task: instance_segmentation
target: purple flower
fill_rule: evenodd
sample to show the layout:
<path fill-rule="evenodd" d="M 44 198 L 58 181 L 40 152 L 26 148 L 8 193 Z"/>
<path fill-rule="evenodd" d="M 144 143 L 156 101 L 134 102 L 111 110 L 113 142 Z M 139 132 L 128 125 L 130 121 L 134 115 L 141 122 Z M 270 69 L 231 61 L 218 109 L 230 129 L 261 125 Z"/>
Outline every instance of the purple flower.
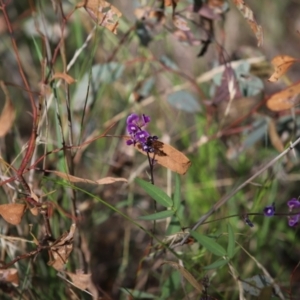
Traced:
<path fill-rule="evenodd" d="M 293 208 L 300 208 L 300 203 L 298 199 L 294 198 L 290 200 L 287 202 L 288 207 L 289 206 L 290 210 L 291 212 Z"/>
<path fill-rule="evenodd" d="M 149 137 L 149 133 L 147 131 L 143 130 L 142 130 L 136 133 L 136 140 L 142 144 L 147 142 L 147 138 Z"/>
<path fill-rule="evenodd" d="M 154 152 L 153 143 L 153 141 L 157 140 L 159 138 L 156 136 L 150 136 L 150 135 L 146 130 L 142 129 L 146 124 L 150 122 L 150 117 L 143 114 L 141 117 L 136 114 L 132 114 L 127 117 L 127 122 L 126 120 L 127 125 L 126 127 L 127 131 L 130 135 L 131 139 L 127 140 L 126 143 L 128 145 L 135 145 L 136 143 L 140 143 L 144 151 L 150 153 Z"/>
<path fill-rule="evenodd" d="M 274 216 L 275 212 L 275 204 L 273 203 L 272 205 L 268 206 L 265 207 L 263 211 L 265 216 L 269 217 Z"/>
<path fill-rule="evenodd" d="M 295 227 L 299 222 L 300 215 L 299 214 L 297 215 L 289 216 L 288 218 L 288 222 L 290 227 Z"/>
<path fill-rule="evenodd" d="M 299 223 L 300 215 L 300 211 L 298 210 L 299 212 L 299 214 L 292 215 L 288 217 L 288 222 L 290 227 L 294 227 Z M 294 211 L 292 210 L 294 209 L 299 209 L 300 207 L 300 203 L 298 199 L 294 198 L 287 202 L 287 204 L 289 207 L 290 212 Z"/>

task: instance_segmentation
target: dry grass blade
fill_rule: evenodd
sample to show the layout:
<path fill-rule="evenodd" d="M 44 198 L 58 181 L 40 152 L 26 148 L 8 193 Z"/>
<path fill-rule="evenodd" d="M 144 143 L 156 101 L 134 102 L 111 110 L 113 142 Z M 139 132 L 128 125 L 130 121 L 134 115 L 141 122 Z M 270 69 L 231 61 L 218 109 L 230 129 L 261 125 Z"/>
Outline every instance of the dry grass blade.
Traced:
<path fill-rule="evenodd" d="M 167 264 L 178 270 L 185 279 L 200 293 L 202 293 L 203 289 L 203 285 L 196 280 L 193 275 L 182 266 L 177 263 L 173 261 L 164 261 L 163 265 L 164 264 Z"/>
<path fill-rule="evenodd" d="M 271 142 L 275 149 L 280 153 L 284 151 L 284 146 L 278 134 L 275 122 L 273 121 L 275 120 L 270 119 L 268 125 L 268 130 Z"/>
<path fill-rule="evenodd" d="M 280 55 L 275 57 L 274 57 L 272 61 L 270 62 L 274 65 L 275 69 L 274 74 L 273 72 L 272 76 L 267 80 L 271 82 L 276 82 L 281 76 L 285 74 L 290 67 L 296 62 L 299 60 L 292 57 L 284 55 Z"/>
<path fill-rule="evenodd" d="M 20 223 L 25 210 L 26 206 L 25 204 L 12 203 L 10 204 L 4 204 L 0 205 L 0 214 L 6 222 L 7 222 L 13 225 L 17 225 Z"/>
<path fill-rule="evenodd" d="M 0 80 L 0 85 L 5 95 L 5 104 L 2 110 L 0 117 L 0 137 L 2 137 L 6 135 L 9 131 L 13 125 L 15 119 L 16 113 L 15 114 L 15 109 L 11 101 L 9 96 L 8 91 L 5 86 L 5 84 L 1 81 Z"/>
<path fill-rule="evenodd" d="M 67 180 L 74 183 L 85 183 L 102 185 L 107 184 L 111 184 L 117 182 L 127 182 L 127 179 L 123 178 L 106 177 L 101 179 L 95 180 L 91 180 L 74 176 L 69 174 L 58 171 L 48 170 L 46 170 L 47 172 L 52 173 L 58 176 L 59 177 Z"/>

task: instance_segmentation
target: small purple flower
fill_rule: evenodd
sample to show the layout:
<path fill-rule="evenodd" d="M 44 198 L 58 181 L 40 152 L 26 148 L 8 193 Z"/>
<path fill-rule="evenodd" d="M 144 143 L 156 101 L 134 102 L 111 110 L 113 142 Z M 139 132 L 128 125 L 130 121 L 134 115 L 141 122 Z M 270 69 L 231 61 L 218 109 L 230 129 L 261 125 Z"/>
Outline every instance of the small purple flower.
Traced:
<path fill-rule="evenodd" d="M 128 116 L 127 119 L 127 124 L 130 124 L 135 123 L 139 121 L 139 116 L 136 114 L 132 114 Z"/>
<path fill-rule="evenodd" d="M 149 137 L 149 133 L 147 131 L 143 130 L 142 130 L 136 133 L 136 140 L 142 144 L 147 142 L 147 138 Z"/>
<path fill-rule="evenodd" d="M 132 114 L 127 117 L 127 122 L 126 120 L 127 125 L 126 127 L 127 131 L 130 135 L 130 139 L 126 141 L 127 146 L 128 145 L 135 145 L 136 143 L 140 143 L 144 151 L 150 153 L 154 152 L 153 143 L 153 141 L 155 141 L 159 138 L 156 136 L 150 136 L 150 135 L 147 131 L 142 129 L 146 124 L 150 122 L 150 117 L 144 114 L 140 117 L 136 114 Z"/>
<path fill-rule="evenodd" d="M 287 202 L 288 207 L 289 205 L 290 211 L 294 208 L 300 208 L 300 203 L 298 199 L 294 198 L 290 200 Z"/>
<path fill-rule="evenodd" d="M 290 227 L 295 227 L 299 222 L 300 215 L 292 215 L 294 216 L 289 216 L 288 218 L 288 222 Z"/>
<path fill-rule="evenodd" d="M 288 222 L 290 227 L 296 227 L 294 226 L 298 225 L 300 217 L 300 211 L 298 210 L 299 212 L 299 214 L 292 215 L 288 217 Z M 299 209 L 300 207 L 300 201 L 298 199 L 294 198 L 287 202 L 287 204 L 289 207 L 289 211 L 292 212 L 293 210 L 294 209 Z"/>
<path fill-rule="evenodd" d="M 273 203 L 272 205 L 268 206 L 265 207 L 263 211 L 265 216 L 269 217 L 274 216 L 275 212 L 275 204 Z"/>

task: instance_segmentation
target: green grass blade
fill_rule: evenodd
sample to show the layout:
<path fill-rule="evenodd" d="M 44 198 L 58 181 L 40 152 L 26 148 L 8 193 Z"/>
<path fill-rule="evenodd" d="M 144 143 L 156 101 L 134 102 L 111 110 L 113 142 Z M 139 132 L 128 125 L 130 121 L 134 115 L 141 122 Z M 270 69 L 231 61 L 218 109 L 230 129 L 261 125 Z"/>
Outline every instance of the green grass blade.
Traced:
<path fill-rule="evenodd" d="M 232 258 L 234 256 L 235 242 L 235 238 L 233 229 L 230 223 L 228 223 L 228 239 L 227 254 L 229 258 Z"/>

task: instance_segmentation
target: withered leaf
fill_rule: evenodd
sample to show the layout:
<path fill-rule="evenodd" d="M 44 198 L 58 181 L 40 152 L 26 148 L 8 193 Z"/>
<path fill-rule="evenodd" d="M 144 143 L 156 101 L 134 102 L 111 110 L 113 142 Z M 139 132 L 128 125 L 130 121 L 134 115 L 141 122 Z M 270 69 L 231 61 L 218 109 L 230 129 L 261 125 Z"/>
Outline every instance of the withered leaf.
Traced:
<path fill-rule="evenodd" d="M 189 31 L 190 29 L 187 24 L 186 20 L 185 20 L 181 17 L 177 15 L 174 15 L 173 18 L 173 22 L 174 26 L 183 31 Z"/>
<path fill-rule="evenodd" d="M 20 223 L 25 210 L 26 204 L 12 203 L 10 204 L 4 204 L 0 205 L 0 214 L 6 222 L 7 222 L 13 225 L 16 225 Z"/>
<path fill-rule="evenodd" d="M 73 273 L 69 272 L 65 272 L 70 278 L 74 285 L 75 286 L 80 289 L 83 290 L 89 289 L 90 286 L 92 282 L 91 281 L 91 274 L 84 274 L 80 272 Z"/>
<path fill-rule="evenodd" d="M 95 180 L 91 180 L 83 178 L 82 178 L 65 173 L 59 171 L 51 170 L 46 170 L 46 172 L 52 173 L 58 176 L 71 182 L 78 183 L 85 183 L 102 185 L 103 184 L 111 184 L 117 182 L 127 182 L 127 179 L 123 178 L 106 177 L 101 179 Z"/>
<path fill-rule="evenodd" d="M 273 111 L 280 111 L 289 109 L 295 106 L 296 102 L 296 98 L 300 93 L 300 82 L 298 82 L 294 84 L 281 91 L 274 94 L 269 98 L 266 104 L 269 109 Z"/>
<path fill-rule="evenodd" d="M 119 24 L 118 21 L 120 18 L 122 14 L 118 9 L 109 3 L 103 0 L 84 0 L 77 4 L 77 8 L 84 7 L 90 16 L 98 25 L 106 27 L 109 30 L 115 34 L 117 33 L 117 28 Z"/>
<path fill-rule="evenodd" d="M 277 55 L 279 56 L 274 57 L 272 61 L 270 62 L 274 65 L 275 69 L 274 74 L 273 72 L 272 76 L 267 80 L 271 82 L 276 82 L 281 76 L 285 74 L 290 67 L 296 62 L 299 60 L 286 55 Z"/>
<path fill-rule="evenodd" d="M 61 79 L 65 80 L 68 84 L 71 84 L 75 82 L 76 80 L 72 77 L 69 75 L 65 73 L 62 73 L 58 72 L 56 73 L 52 76 L 52 80 L 57 79 Z"/>
<path fill-rule="evenodd" d="M 157 163 L 171 170 L 172 171 L 182 175 L 185 174 L 191 165 L 191 162 L 184 154 L 173 147 L 167 144 L 163 143 L 159 141 L 154 141 L 153 143 L 153 147 L 156 151 L 153 153 L 149 153 L 150 158 L 154 158 Z M 146 152 L 142 150 L 142 148 L 141 144 L 137 143 L 135 147 L 138 151 L 147 156 Z M 127 140 L 131 138 L 130 137 L 126 136 L 128 137 L 123 137 Z"/>
<path fill-rule="evenodd" d="M 177 263 L 178 262 L 170 261 L 164 261 L 163 265 L 164 264 L 167 264 L 178 270 L 185 279 L 200 293 L 204 292 L 203 291 L 203 285 L 196 280 L 193 275 L 182 266 Z"/>
<path fill-rule="evenodd" d="M 1 80 L 0 84 L 2 89 L 5 94 L 5 103 L 0 116 L 0 137 L 2 137 L 6 135 L 9 131 L 13 125 L 15 118 L 16 114 L 15 109 L 9 97 L 8 91 L 7 90 L 3 82 Z"/>
<path fill-rule="evenodd" d="M 4 282 L 8 282 L 12 284 L 16 287 L 20 284 L 19 283 L 18 270 L 13 268 L 8 268 L 10 269 L 6 269 L 0 270 L 0 281 Z"/>
<path fill-rule="evenodd" d="M 70 231 L 63 234 L 50 248 L 49 252 L 50 260 L 48 264 L 58 271 L 63 271 L 64 267 L 67 262 L 68 258 L 71 253 L 73 249 L 73 239 L 76 228 L 76 225 L 73 223 L 71 226 Z"/>
<path fill-rule="evenodd" d="M 262 27 L 259 25 L 257 23 L 254 17 L 252 10 L 247 6 L 243 0 L 233 0 L 236 6 L 248 23 L 253 32 L 254 32 L 258 42 L 258 46 L 261 46 L 263 43 L 263 34 Z"/>

